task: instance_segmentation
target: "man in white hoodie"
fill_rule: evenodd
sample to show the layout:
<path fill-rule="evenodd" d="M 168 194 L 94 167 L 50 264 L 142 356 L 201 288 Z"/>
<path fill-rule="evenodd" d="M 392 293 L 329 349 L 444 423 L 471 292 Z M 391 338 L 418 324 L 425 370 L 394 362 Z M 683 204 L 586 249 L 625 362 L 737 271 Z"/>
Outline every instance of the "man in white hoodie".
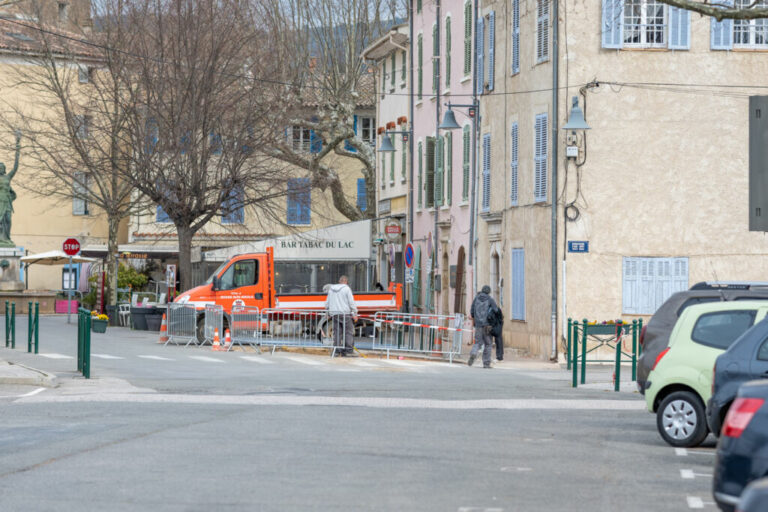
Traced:
<path fill-rule="evenodd" d="M 330 287 L 328 291 L 325 307 L 332 319 L 333 325 L 333 329 L 334 345 L 343 348 L 340 352 L 341 356 L 352 355 L 354 346 L 353 340 L 354 328 L 354 324 L 358 319 L 358 313 L 352 292 L 348 284 L 348 280 L 347 276 L 343 275 L 339 278 L 339 283 Z"/>

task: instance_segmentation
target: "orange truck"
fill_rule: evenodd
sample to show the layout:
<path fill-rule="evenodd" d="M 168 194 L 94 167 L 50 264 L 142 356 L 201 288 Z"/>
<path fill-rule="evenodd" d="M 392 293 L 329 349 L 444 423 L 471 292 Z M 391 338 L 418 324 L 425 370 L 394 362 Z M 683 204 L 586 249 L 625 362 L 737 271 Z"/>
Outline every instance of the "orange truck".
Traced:
<path fill-rule="evenodd" d="M 326 293 L 303 293 L 277 294 L 275 285 L 274 256 L 273 248 L 268 247 L 266 252 L 237 255 L 221 265 L 209 278 L 205 283 L 182 293 L 175 299 L 174 303 L 194 305 L 197 310 L 197 327 L 198 339 L 202 338 L 205 306 L 215 304 L 223 307 L 225 329 L 229 322 L 229 316 L 233 306 L 258 307 L 260 311 L 267 309 L 288 310 L 310 310 L 321 311 L 325 309 Z M 381 311 L 402 311 L 402 284 L 393 284 L 389 291 L 371 292 L 354 292 L 354 297 L 359 313 L 365 315 L 372 315 Z"/>

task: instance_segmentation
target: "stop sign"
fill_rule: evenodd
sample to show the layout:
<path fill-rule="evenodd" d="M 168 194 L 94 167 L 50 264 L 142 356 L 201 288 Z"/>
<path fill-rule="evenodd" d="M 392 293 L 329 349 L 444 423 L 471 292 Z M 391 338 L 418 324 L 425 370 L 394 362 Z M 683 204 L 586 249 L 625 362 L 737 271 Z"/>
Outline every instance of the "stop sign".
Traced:
<path fill-rule="evenodd" d="M 69 238 L 64 241 L 63 246 L 63 250 L 67 255 L 72 256 L 77 255 L 80 251 L 80 244 L 78 240 L 74 238 Z"/>

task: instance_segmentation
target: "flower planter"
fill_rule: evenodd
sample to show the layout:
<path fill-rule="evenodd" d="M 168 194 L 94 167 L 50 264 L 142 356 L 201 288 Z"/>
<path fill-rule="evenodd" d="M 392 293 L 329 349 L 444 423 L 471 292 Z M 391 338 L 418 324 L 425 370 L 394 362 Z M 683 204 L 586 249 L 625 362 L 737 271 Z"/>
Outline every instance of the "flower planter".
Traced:
<path fill-rule="evenodd" d="M 92 332 L 99 333 L 105 333 L 107 329 L 108 321 L 106 320 L 101 320 L 94 318 L 91 321 L 91 328 Z"/>
<path fill-rule="evenodd" d="M 147 326 L 147 330 L 150 331 L 159 332 L 162 321 L 162 315 L 155 312 L 152 313 L 145 315 L 146 322 Z"/>

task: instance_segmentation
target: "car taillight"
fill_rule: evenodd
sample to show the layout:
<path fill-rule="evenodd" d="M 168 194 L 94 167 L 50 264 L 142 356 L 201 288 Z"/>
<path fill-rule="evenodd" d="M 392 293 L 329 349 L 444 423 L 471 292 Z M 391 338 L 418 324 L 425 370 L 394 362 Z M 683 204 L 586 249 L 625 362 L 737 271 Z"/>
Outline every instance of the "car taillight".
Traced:
<path fill-rule="evenodd" d="M 644 325 L 641 329 L 639 339 L 639 344 L 642 348 L 644 345 L 644 338 L 647 327 L 647 325 Z"/>
<path fill-rule="evenodd" d="M 752 398 L 737 398 L 731 406 L 726 416 L 722 430 L 722 436 L 737 438 L 741 435 L 752 419 L 754 415 L 764 403 L 764 399 Z"/>
<path fill-rule="evenodd" d="M 660 361 L 667 353 L 670 349 L 670 347 L 668 347 L 662 351 L 657 357 L 653 366 L 652 370 L 654 370 Z"/>

